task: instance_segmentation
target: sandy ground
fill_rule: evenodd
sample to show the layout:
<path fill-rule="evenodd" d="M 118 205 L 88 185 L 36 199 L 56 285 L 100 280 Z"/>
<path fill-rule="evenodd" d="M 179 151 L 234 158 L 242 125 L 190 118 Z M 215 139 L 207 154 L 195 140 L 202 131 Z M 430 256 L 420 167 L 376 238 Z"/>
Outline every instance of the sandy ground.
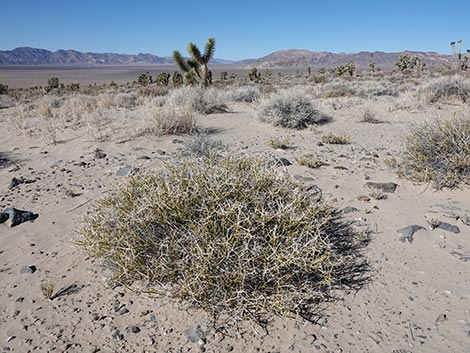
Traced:
<path fill-rule="evenodd" d="M 312 352 L 470 352 L 470 227 L 456 218 L 470 216 L 470 192 L 468 188 L 438 191 L 400 179 L 385 165 L 384 160 L 398 154 L 407 130 L 424 118 L 450 115 L 463 107 L 446 105 L 415 111 L 391 111 L 382 103 L 375 104 L 377 116 L 383 123 L 371 124 L 357 122 L 358 106 L 343 104 L 343 108 L 333 109 L 331 102 L 321 102 L 334 118 L 331 123 L 299 131 L 277 128 L 256 119 L 256 103 L 230 103 L 230 113 L 206 115 L 200 118 L 199 126 L 213 129 L 211 137 L 223 141 L 229 151 L 249 153 L 272 153 L 293 163 L 284 169 L 295 178 L 301 176 L 322 189 L 323 196 L 338 208 L 353 207 L 358 210 L 345 216 L 355 220 L 357 228 L 373 230 L 372 240 L 365 251 L 373 269 L 371 282 L 359 291 L 340 293 L 342 299 L 325 306 L 324 315 L 316 324 L 297 319 L 275 318 L 266 331 L 250 323 L 241 323 L 222 334 L 212 327 L 210 318 L 206 313 L 163 298 L 150 298 L 121 287 L 109 288 L 106 271 L 75 245 L 82 218 L 99 197 L 126 179 L 115 174 L 126 165 L 146 170 L 159 169 L 165 160 L 173 161 L 181 155 L 181 148 L 191 136 L 141 136 L 122 142 L 125 134 L 119 121 L 132 118 L 132 114 L 121 110 L 111 112 L 116 119 L 114 133 L 108 140 L 100 142 L 90 138 L 84 128 L 65 134 L 59 144 L 46 145 L 42 139 L 18 135 L 7 119 L 10 109 L 0 110 L 0 208 L 14 207 L 39 213 L 39 219 L 10 229 L 7 223 L 0 225 L 0 351 L 7 352 Z M 397 182 L 398 188 L 383 200 L 359 201 L 357 197 L 368 194 L 363 185 L 370 182 Z M 296 163 L 294 158 L 304 152 L 314 153 L 330 165 L 310 170 Z M 78 285 L 78 291 L 49 301 L 43 295 L 40 284 L 54 284 L 54 291 L 72 284 Z M 330 131 L 349 134 L 353 141 L 346 145 L 319 145 L 321 136 Z M 459 235 L 438 229 L 429 230 L 423 215 L 430 215 L 461 228 Z M 288 136 L 293 145 L 288 150 L 274 150 L 265 143 L 271 136 Z M 416 233 L 412 243 L 401 241 L 397 230 L 413 224 L 428 228 Z M 12 177 L 23 177 L 34 182 L 8 189 Z M 186 330 L 200 331 L 206 338 L 191 343 Z M 34 273 L 21 273 L 22 266 L 33 266 L 37 269 Z M 94 152 L 98 148 L 107 154 L 105 158 L 96 160 Z M 78 195 L 71 198 L 67 190 Z"/>

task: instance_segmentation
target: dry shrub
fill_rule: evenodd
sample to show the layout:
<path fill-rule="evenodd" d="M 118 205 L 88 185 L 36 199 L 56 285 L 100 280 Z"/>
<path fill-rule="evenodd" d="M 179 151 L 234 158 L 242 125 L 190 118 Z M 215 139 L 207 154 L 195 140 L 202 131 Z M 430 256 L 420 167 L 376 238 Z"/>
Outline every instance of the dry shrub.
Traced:
<path fill-rule="evenodd" d="M 168 94 L 169 92 L 169 88 L 161 85 L 150 85 L 152 86 L 148 86 L 140 87 L 138 90 L 139 95 L 150 97 L 155 97 L 164 96 Z"/>
<path fill-rule="evenodd" d="M 428 102 L 433 103 L 440 101 L 446 102 L 454 100 L 462 102 L 468 102 L 470 97 L 470 79 L 457 75 L 452 76 L 446 76 L 431 80 L 420 90 L 425 95 Z"/>
<path fill-rule="evenodd" d="M 228 90 L 224 91 L 223 95 L 226 101 L 237 102 L 247 102 L 251 103 L 256 101 L 261 97 L 261 92 L 258 86 L 244 86 L 242 87 L 232 88 Z"/>
<path fill-rule="evenodd" d="M 308 95 L 302 90 L 296 88 L 281 91 L 262 101 L 258 111 L 258 117 L 261 121 L 270 123 L 275 126 L 279 126 L 292 129 L 301 129 L 305 128 L 309 125 L 322 123 L 330 120 L 329 116 L 315 108 L 314 104 Z"/>
<path fill-rule="evenodd" d="M 314 155 L 310 153 L 306 153 L 294 158 L 299 165 L 308 167 L 313 169 L 329 165 L 319 159 Z"/>
<path fill-rule="evenodd" d="M 198 158 L 213 158 L 219 155 L 225 147 L 221 140 L 211 138 L 206 135 L 199 134 L 185 142 L 184 147 L 184 154 L 190 156 Z"/>
<path fill-rule="evenodd" d="M 347 135 L 339 135 L 332 132 L 330 132 L 322 136 L 321 140 L 323 143 L 332 144 L 349 144 L 351 141 L 351 137 Z"/>
<path fill-rule="evenodd" d="M 206 88 L 198 86 L 194 86 L 190 87 L 185 87 L 179 88 L 173 91 L 168 95 L 167 104 L 171 106 L 177 106 L 184 107 L 195 112 L 203 114 L 223 113 L 228 111 L 225 99 L 221 92 L 214 88 Z"/>
<path fill-rule="evenodd" d="M 470 117 L 467 113 L 467 116 L 457 116 L 447 119 L 424 122 L 414 129 L 406 139 L 405 147 L 402 153 L 402 161 L 398 167 L 398 171 L 399 175 L 414 181 L 421 182 L 431 182 L 436 189 L 442 189 L 443 187 L 454 188 L 462 183 L 469 184 L 470 178 Z"/>
<path fill-rule="evenodd" d="M 169 295 L 205 309 L 217 317 L 220 313 L 225 318 L 247 318 L 262 321 L 273 315 L 312 315 L 319 300 L 329 298 L 332 289 L 346 286 L 358 289 L 363 282 L 367 265 L 359 250 L 368 242 L 368 234 L 360 234 L 352 230 L 350 225 L 339 220 L 336 211 L 328 205 L 321 203 L 307 192 L 305 186 L 267 164 L 263 159 L 233 156 L 214 160 L 183 161 L 173 165 L 166 165 L 164 172 L 148 175 L 133 175 L 128 182 L 98 202 L 94 211 L 87 216 L 81 232 L 84 237 L 78 242 L 91 256 L 103 260 L 114 273 L 114 278 L 122 283 L 141 281 L 150 284 L 149 291 Z"/>
<path fill-rule="evenodd" d="M 153 110 L 152 115 L 152 120 L 155 129 L 154 131 L 157 135 L 168 134 L 191 134 L 196 131 L 197 121 L 197 115 L 190 109 L 186 106 L 180 106 L 166 103 L 163 107 Z"/>

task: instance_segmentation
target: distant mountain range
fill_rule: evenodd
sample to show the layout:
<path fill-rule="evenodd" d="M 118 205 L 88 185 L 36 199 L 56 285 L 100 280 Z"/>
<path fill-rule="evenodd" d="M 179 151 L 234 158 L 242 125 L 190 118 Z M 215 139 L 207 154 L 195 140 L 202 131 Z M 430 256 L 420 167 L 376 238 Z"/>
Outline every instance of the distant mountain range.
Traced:
<path fill-rule="evenodd" d="M 307 50 L 290 49 L 277 51 L 259 59 L 248 59 L 235 62 L 222 59 L 213 59 L 211 63 L 217 65 L 229 65 L 234 68 L 248 69 L 254 67 L 262 69 L 290 69 L 310 67 L 315 70 L 321 67 L 332 67 L 353 61 L 359 67 L 366 67 L 373 62 L 379 67 L 385 69 L 393 68 L 400 54 L 405 53 L 412 56 L 417 56 L 423 61 L 432 66 L 449 63 L 453 57 L 435 52 L 422 52 L 408 51 L 391 53 L 381 52 L 338 53 L 324 52 L 315 52 Z M 44 49 L 22 47 L 7 51 L 0 51 L 0 65 L 174 65 L 171 57 L 161 57 L 151 54 L 144 54 L 140 53 L 136 55 L 108 53 L 85 53 L 73 50 L 59 50 L 54 52 Z"/>

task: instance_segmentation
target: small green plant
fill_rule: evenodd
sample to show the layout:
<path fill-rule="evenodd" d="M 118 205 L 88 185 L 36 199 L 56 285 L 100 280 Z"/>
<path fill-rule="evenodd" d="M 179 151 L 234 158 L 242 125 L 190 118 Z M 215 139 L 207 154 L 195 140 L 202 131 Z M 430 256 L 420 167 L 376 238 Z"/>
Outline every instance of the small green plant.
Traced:
<path fill-rule="evenodd" d="M 289 138 L 285 137 L 272 137 L 268 140 L 267 144 L 274 149 L 279 149 L 283 150 L 288 149 L 290 145 L 290 141 Z"/>
<path fill-rule="evenodd" d="M 365 278 L 367 263 L 359 251 L 370 241 L 368 234 L 355 232 L 349 224 L 340 220 L 337 211 L 305 192 L 305 186 L 273 167 L 263 159 L 240 156 L 186 161 L 166 165 L 161 173 L 134 175 L 123 185 L 99 201 L 94 211 L 86 216 L 78 244 L 93 257 L 100 259 L 112 270 L 116 281 L 129 284 L 136 281 L 143 281 L 149 285 L 147 291 L 170 295 L 202 308 L 218 318 L 239 319 L 254 319 L 261 324 L 275 315 L 290 316 L 298 314 L 310 319 L 320 298 L 331 298 L 335 290 L 346 287 L 359 289 Z"/>
<path fill-rule="evenodd" d="M 153 83 L 153 78 L 149 73 L 148 71 L 144 73 L 142 73 L 140 74 L 137 80 L 138 84 L 142 86 L 147 86 Z"/>
<path fill-rule="evenodd" d="M 49 282 L 45 283 L 41 283 L 41 290 L 43 295 L 45 299 L 51 300 L 52 297 L 54 292 L 55 286 L 53 282 Z"/>
<path fill-rule="evenodd" d="M 398 60 L 395 64 L 402 73 L 407 74 L 411 73 L 413 71 L 418 69 L 422 71 L 425 67 L 425 63 L 420 60 L 418 56 L 416 56 L 412 57 L 407 54 L 401 54 Z"/>
<path fill-rule="evenodd" d="M 207 86 L 212 83 L 212 74 L 207 67 L 214 54 L 215 48 L 215 38 L 209 38 L 206 43 L 204 53 L 203 55 L 197 46 L 192 42 L 188 44 L 188 51 L 191 57 L 191 58 L 187 60 L 182 57 L 181 53 L 177 50 L 173 51 L 173 58 L 176 63 L 185 76 L 185 79 L 192 84 L 196 77 L 197 76 L 201 81 L 202 85 Z"/>
<path fill-rule="evenodd" d="M 48 92 L 53 91 L 51 90 L 58 89 L 60 86 L 60 82 L 58 77 L 50 77 L 47 82 L 47 86 L 45 87 L 45 91 Z"/>
<path fill-rule="evenodd" d="M 8 85 L 2 84 L 0 82 L 0 95 L 4 95 L 8 93 Z"/>
<path fill-rule="evenodd" d="M 74 92 L 78 91 L 80 87 L 80 84 L 78 83 L 70 83 L 66 85 L 66 87 L 67 91 Z"/>
<path fill-rule="evenodd" d="M 355 64 L 352 62 L 349 63 L 344 65 L 340 65 L 334 68 L 334 72 L 336 76 L 342 76 L 346 74 L 349 74 L 350 77 L 354 76 L 356 69 Z"/>
<path fill-rule="evenodd" d="M 220 80 L 224 81 L 227 80 L 228 74 L 226 71 L 222 71 L 221 73 L 220 71 Z"/>
<path fill-rule="evenodd" d="M 184 80 L 183 75 L 179 72 L 175 71 L 173 74 L 172 78 L 172 82 L 175 87 L 179 87 L 183 85 Z"/>
<path fill-rule="evenodd" d="M 330 132 L 322 136 L 321 140 L 323 143 L 330 144 L 348 144 L 352 141 L 351 140 L 350 136 L 346 135 L 340 135 Z"/>
<path fill-rule="evenodd" d="M 314 169 L 324 166 L 328 166 L 328 164 L 322 161 L 317 158 L 312 154 L 308 153 L 301 155 L 297 157 L 295 157 L 295 160 L 299 165 Z"/>
<path fill-rule="evenodd" d="M 166 86 L 170 85 L 169 84 L 170 79 L 171 75 L 169 73 L 165 72 L 162 72 L 157 76 L 156 81 L 159 85 Z"/>
<path fill-rule="evenodd" d="M 249 80 L 255 82 L 255 83 L 259 83 L 260 82 L 262 78 L 260 73 L 258 71 L 256 67 L 253 67 L 248 73 Z"/>

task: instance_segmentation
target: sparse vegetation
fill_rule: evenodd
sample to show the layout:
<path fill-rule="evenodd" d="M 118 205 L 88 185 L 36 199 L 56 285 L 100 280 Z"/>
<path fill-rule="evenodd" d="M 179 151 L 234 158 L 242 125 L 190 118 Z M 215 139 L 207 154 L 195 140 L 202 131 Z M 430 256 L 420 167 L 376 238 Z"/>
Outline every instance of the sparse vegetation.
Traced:
<path fill-rule="evenodd" d="M 430 103 L 434 103 L 440 101 L 458 100 L 464 103 L 470 101 L 470 79 L 457 75 L 452 76 L 447 76 L 436 78 L 425 84 L 421 91 L 423 92 Z"/>
<path fill-rule="evenodd" d="M 470 117 L 468 116 L 454 116 L 451 118 L 424 122 L 414 129 L 406 139 L 405 147 L 402 153 L 402 160 L 398 166 L 398 171 L 399 175 L 416 182 L 431 182 L 435 188 L 440 189 L 445 187 L 454 188 L 463 183 L 468 184 L 470 181 Z"/>
<path fill-rule="evenodd" d="M 323 123 L 330 120 L 329 116 L 315 108 L 310 98 L 303 91 L 296 89 L 291 89 L 282 91 L 261 102 L 258 112 L 258 116 L 260 120 L 274 125 L 292 129 L 301 129 L 305 128 L 309 125 Z"/>
<path fill-rule="evenodd" d="M 144 73 L 142 73 L 140 74 L 137 80 L 138 84 L 139 84 L 142 86 L 147 86 L 153 83 L 153 79 L 149 72 L 148 71 Z"/>
<path fill-rule="evenodd" d="M 182 106 L 199 113 L 206 114 L 220 113 L 227 112 L 228 108 L 225 102 L 226 101 L 223 95 L 216 89 L 205 89 L 201 87 L 182 87 L 171 92 L 168 96 L 167 100 L 168 104 L 172 104 L 175 106 Z"/>
<path fill-rule="evenodd" d="M 255 83 L 259 83 L 261 81 L 262 77 L 260 73 L 258 71 L 256 67 L 253 67 L 248 73 L 249 80 L 255 82 Z"/>
<path fill-rule="evenodd" d="M 196 132 L 197 120 L 196 114 L 190 109 L 184 106 L 179 106 L 171 103 L 166 103 L 163 107 L 155 109 L 152 116 L 152 120 L 154 124 L 154 130 L 157 135 L 168 134 L 192 134 Z"/>
<path fill-rule="evenodd" d="M 314 155 L 310 153 L 306 153 L 294 158 L 299 165 L 308 167 L 313 169 L 329 165 L 319 159 Z"/>
<path fill-rule="evenodd" d="M 185 141 L 184 147 L 184 151 L 186 155 L 192 156 L 198 158 L 206 158 L 210 159 L 219 156 L 225 147 L 221 140 L 211 138 L 206 135 L 199 134 L 194 137 L 186 142 Z"/>
<path fill-rule="evenodd" d="M 351 140 L 350 136 L 346 135 L 339 135 L 332 132 L 330 132 L 322 136 L 321 140 L 323 143 L 330 144 L 348 144 L 352 141 Z"/>
<path fill-rule="evenodd" d="M 2 84 L 0 82 L 0 95 L 4 95 L 8 93 L 8 85 Z"/>
<path fill-rule="evenodd" d="M 261 97 L 261 92 L 259 88 L 255 86 L 244 86 L 242 87 L 232 88 L 224 91 L 223 95 L 227 101 L 238 102 L 246 102 L 251 103 L 256 101 Z"/>
<path fill-rule="evenodd" d="M 51 90 L 58 89 L 60 86 L 60 82 L 58 77 L 50 77 L 47 82 L 47 86 L 45 87 L 45 91 L 48 92 L 53 91 Z"/>
<path fill-rule="evenodd" d="M 189 161 L 167 166 L 163 173 L 132 176 L 125 185 L 100 201 L 86 219 L 79 244 L 92 256 L 103 260 L 114 273 L 114 278 L 121 283 L 140 281 L 151 284 L 148 290 L 185 300 L 218 316 L 253 319 L 262 322 L 273 315 L 310 315 L 318 300 L 329 296 L 331 288 L 348 285 L 359 286 L 367 265 L 358 251 L 367 241 L 367 235 L 354 232 L 347 224 L 339 221 L 336 211 L 326 204 L 322 204 L 305 192 L 303 185 L 269 167 L 264 160 L 246 157 L 226 157 L 213 163 L 209 160 Z"/>
<path fill-rule="evenodd" d="M 401 54 L 398 60 L 395 64 L 402 73 L 407 74 L 408 74 L 415 70 L 424 70 L 425 64 L 425 63 L 420 60 L 418 56 L 410 56 L 407 54 Z"/>
<path fill-rule="evenodd" d="M 290 141 L 289 138 L 285 137 L 276 137 L 272 136 L 268 141 L 267 144 L 274 149 L 279 149 L 283 150 L 288 149 L 290 145 Z"/>

